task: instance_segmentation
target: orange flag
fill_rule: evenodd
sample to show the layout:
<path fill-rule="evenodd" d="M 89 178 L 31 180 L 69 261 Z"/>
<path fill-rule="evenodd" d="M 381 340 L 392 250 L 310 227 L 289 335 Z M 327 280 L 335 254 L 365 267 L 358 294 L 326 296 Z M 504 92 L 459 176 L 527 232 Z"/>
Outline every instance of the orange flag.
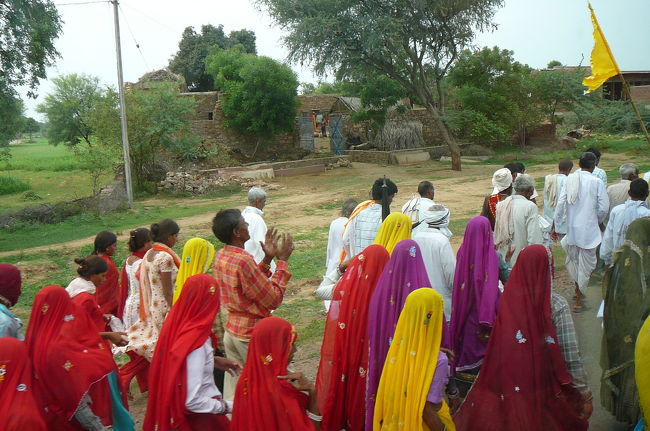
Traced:
<path fill-rule="evenodd" d="M 583 80 L 583 84 L 588 88 L 587 93 L 591 92 L 599 88 L 606 81 L 613 76 L 620 74 L 619 68 L 603 33 L 600 27 L 591 4 L 589 3 L 593 28 L 594 46 L 591 55 L 591 75 Z"/>

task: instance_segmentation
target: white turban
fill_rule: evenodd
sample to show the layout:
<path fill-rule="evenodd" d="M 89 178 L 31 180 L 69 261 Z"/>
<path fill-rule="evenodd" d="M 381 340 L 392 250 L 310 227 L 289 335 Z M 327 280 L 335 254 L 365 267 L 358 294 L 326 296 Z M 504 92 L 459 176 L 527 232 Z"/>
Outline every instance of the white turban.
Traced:
<path fill-rule="evenodd" d="M 512 185 L 512 174 L 508 168 L 502 168 L 498 170 L 493 174 L 492 185 L 500 192 L 508 188 Z"/>
<path fill-rule="evenodd" d="M 420 223 L 414 228 L 413 233 L 420 231 L 424 231 L 427 228 L 436 228 L 448 238 L 452 236 L 452 232 L 448 229 L 450 214 L 450 212 L 448 208 L 442 205 L 434 205 L 420 212 Z"/>

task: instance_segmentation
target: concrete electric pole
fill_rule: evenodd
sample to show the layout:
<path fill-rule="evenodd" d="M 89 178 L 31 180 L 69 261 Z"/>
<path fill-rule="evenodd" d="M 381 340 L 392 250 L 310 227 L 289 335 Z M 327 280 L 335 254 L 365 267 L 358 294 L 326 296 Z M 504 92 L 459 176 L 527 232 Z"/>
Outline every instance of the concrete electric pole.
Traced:
<path fill-rule="evenodd" d="M 114 13 L 115 36 L 118 80 L 120 107 L 120 114 L 122 138 L 124 164 L 125 184 L 128 204 L 131 209 L 134 205 L 133 198 L 132 181 L 131 172 L 130 153 L 127 128 L 126 113 L 122 66 L 120 34 L 118 7 L 118 0 L 110 0 L 113 5 Z"/>

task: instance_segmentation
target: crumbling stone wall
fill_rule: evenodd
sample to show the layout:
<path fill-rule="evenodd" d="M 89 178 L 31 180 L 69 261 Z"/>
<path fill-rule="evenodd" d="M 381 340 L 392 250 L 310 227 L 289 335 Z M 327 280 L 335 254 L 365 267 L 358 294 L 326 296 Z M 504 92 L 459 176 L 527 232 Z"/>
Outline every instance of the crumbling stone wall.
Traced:
<path fill-rule="evenodd" d="M 182 93 L 181 97 L 192 97 L 196 102 L 196 111 L 190 118 L 192 132 L 199 137 L 205 146 L 224 146 L 230 149 L 235 156 L 244 160 L 250 159 L 257 143 L 255 139 L 241 135 L 225 125 L 225 116 L 221 106 L 221 99 L 223 95 L 217 92 L 193 92 L 191 93 Z M 293 154 L 298 147 L 299 138 L 297 127 L 294 132 L 281 134 L 272 139 L 261 144 L 255 156 L 256 159 L 265 158 L 286 158 L 288 154 Z"/>

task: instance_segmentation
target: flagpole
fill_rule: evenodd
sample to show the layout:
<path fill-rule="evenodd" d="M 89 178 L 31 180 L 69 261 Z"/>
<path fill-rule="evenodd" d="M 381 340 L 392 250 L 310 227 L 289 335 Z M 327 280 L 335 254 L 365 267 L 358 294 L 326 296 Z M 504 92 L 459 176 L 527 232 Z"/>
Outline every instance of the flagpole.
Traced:
<path fill-rule="evenodd" d="M 626 92 L 633 109 L 640 124 L 643 133 L 649 145 L 650 143 L 650 136 L 648 132 L 647 128 L 638 108 L 632 97 L 631 92 L 629 86 L 622 73 L 619 70 L 619 76 L 622 82 L 622 84 Z"/>
<path fill-rule="evenodd" d="M 597 27 L 595 30 L 599 32 L 602 38 L 603 43 L 620 79 L 625 90 L 626 91 L 633 109 L 641 127 L 641 129 L 649 145 L 650 143 L 650 136 L 643 120 L 637 107 L 632 98 L 629 86 L 622 73 L 611 50 L 610 46 L 601 29 L 594 11 L 589 1 L 588 5 L 589 9 Z"/>

